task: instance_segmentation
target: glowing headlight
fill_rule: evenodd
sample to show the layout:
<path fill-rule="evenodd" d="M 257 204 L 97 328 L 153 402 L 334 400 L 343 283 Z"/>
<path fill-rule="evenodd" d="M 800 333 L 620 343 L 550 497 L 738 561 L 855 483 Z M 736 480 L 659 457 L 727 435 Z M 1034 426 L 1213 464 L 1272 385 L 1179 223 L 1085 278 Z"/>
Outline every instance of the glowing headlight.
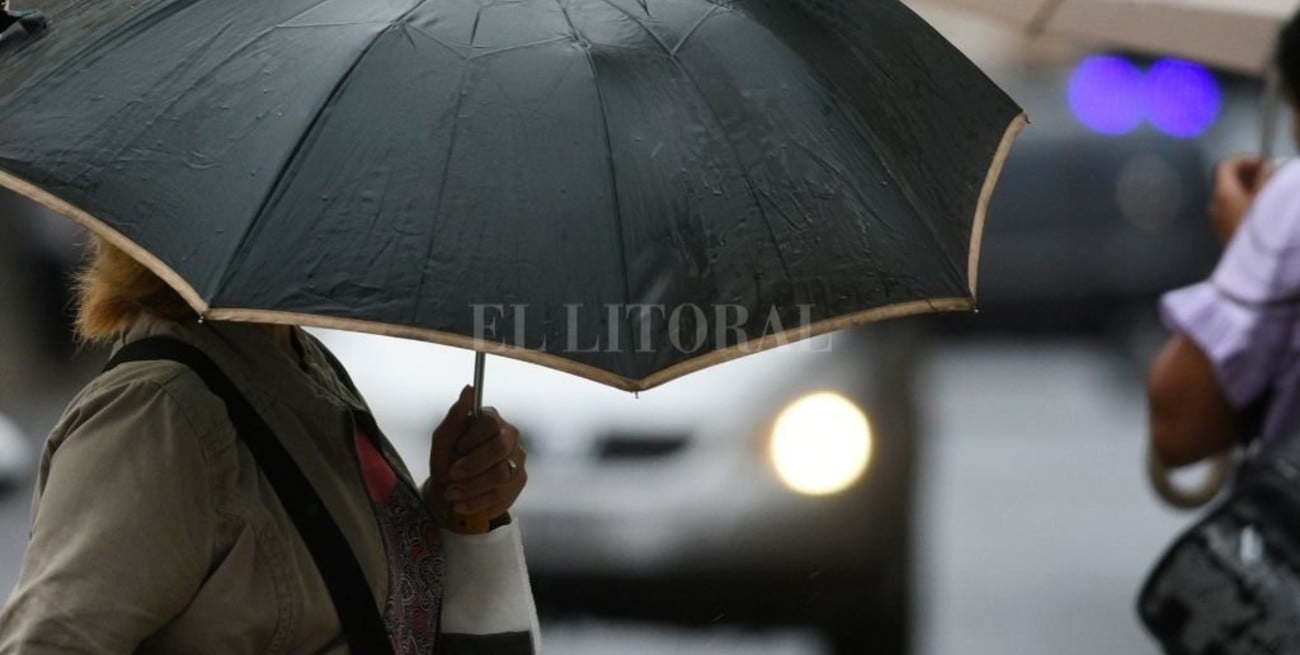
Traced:
<path fill-rule="evenodd" d="M 860 478 L 869 463 L 872 449 L 872 434 L 866 416 L 853 402 L 835 393 L 821 392 L 802 397 L 785 408 L 776 420 L 770 444 L 771 460 L 781 480 L 794 491 L 810 495 L 829 495 L 844 490 Z"/>

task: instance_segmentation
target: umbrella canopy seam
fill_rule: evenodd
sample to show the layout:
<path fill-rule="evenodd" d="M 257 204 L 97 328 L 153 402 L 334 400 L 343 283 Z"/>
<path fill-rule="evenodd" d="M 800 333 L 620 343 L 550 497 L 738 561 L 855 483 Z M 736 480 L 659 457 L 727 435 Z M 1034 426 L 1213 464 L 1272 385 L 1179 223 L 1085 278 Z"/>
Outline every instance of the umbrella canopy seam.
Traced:
<path fill-rule="evenodd" d="M 673 49 L 669 48 L 662 38 L 627 11 L 610 0 L 601 0 L 606 4 L 622 13 L 648 35 L 660 46 L 674 66 L 694 88 L 703 105 L 712 117 L 725 141 L 732 157 L 752 199 L 773 244 L 777 258 L 788 280 L 793 280 L 793 275 L 767 212 L 764 208 L 760 194 L 747 168 L 742 160 L 734 139 L 726 128 L 725 124 L 717 110 L 708 98 L 699 82 L 679 60 Z"/>
<path fill-rule="evenodd" d="M 1050 22 L 1056 10 L 1060 8 L 1065 0 L 1047 0 L 1034 14 L 1029 24 L 1028 31 L 1030 35 L 1040 35 Z"/>
<path fill-rule="evenodd" d="M 319 124 L 329 107 L 338 97 L 359 66 L 384 36 L 396 27 L 402 24 L 406 17 L 426 4 L 428 0 L 418 0 L 385 28 L 380 30 L 366 45 L 335 84 L 300 135 L 270 184 L 268 190 L 239 239 L 223 267 L 215 287 L 209 291 L 210 298 L 216 298 L 235 272 L 234 264 L 243 254 L 266 211 L 278 194 L 285 179 L 293 169 L 301 152 Z"/>
<path fill-rule="evenodd" d="M 860 137 L 870 145 L 875 153 L 885 152 L 892 156 L 886 158 L 876 154 L 884 171 L 900 189 L 900 193 L 930 237 L 936 248 L 943 250 L 943 242 L 939 235 L 939 230 L 928 217 L 931 212 L 924 211 L 919 200 L 911 186 L 902 182 L 902 178 L 885 163 L 889 160 L 899 160 L 892 148 L 887 147 L 887 141 L 860 120 L 849 120 L 849 124 L 857 131 Z M 864 67 L 869 67 L 870 63 L 853 43 L 839 30 L 837 25 L 831 24 L 826 28 L 844 43 L 852 58 Z M 963 276 L 958 263 L 945 258 L 944 263 L 947 267 L 948 273 L 958 279 Z M 826 78 L 826 83 L 843 97 L 852 97 L 834 80 Z M 857 118 L 857 114 L 849 114 L 853 118 Z M 967 283 L 973 289 L 968 276 Z"/>
<path fill-rule="evenodd" d="M 686 32 L 670 52 L 670 55 L 675 57 L 680 50 L 696 33 L 704 24 L 707 21 L 717 13 L 721 6 L 715 4 L 700 18 Z"/>
<path fill-rule="evenodd" d="M 580 32 L 574 23 L 563 0 L 554 0 L 558 6 L 579 44 L 589 67 L 601 114 L 602 125 L 614 212 L 614 220 L 619 258 L 621 262 L 624 298 L 625 302 L 632 302 L 631 275 L 626 246 L 625 227 L 625 218 L 621 198 L 607 103 L 595 61 L 591 53 L 589 40 Z"/>
<path fill-rule="evenodd" d="M 470 77 L 470 67 L 466 66 L 458 83 L 455 108 L 451 114 L 450 136 L 439 183 L 437 199 L 431 219 L 432 223 L 436 226 L 441 218 L 446 188 L 450 175 L 451 166 L 458 140 L 460 115 L 466 94 L 465 90 Z M 432 230 L 427 243 L 419 280 L 417 286 L 409 322 L 415 322 L 420 313 L 421 300 L 426 283 L 430 275 L 428 264 L 432 257 L 434 248 L 437 242 L 437 230 Z"/>

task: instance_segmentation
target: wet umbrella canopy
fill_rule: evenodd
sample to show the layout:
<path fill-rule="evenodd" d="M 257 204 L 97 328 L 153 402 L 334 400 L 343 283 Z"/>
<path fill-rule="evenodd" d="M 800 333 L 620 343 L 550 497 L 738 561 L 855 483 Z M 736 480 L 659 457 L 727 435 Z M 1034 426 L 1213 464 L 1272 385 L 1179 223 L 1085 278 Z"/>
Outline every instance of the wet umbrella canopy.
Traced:
<path fill-rule="evenodd" d="M 1009 143 L 1024 121 L 1019 108 L 937 33 L 895 0 L 28 0 L 17 8 L 42 11 L 50 27 L 34 36 L 12 28 L 0 40 L 0 183 L 43 202 L 106 236 L 161 274 L 205 317 L 340 327 L 496 350 L 628 389 L 647 388 L 705 365 L 776 343 L 888 316 L 972 306 L 982 214 Z"/>

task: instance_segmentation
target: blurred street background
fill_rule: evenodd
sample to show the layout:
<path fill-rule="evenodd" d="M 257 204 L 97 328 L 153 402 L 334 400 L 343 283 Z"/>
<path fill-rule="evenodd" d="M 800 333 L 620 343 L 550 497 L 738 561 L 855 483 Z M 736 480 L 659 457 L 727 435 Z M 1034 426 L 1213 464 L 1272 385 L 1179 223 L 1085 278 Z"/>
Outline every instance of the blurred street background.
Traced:
<path fill-rule="evenodd" d="M 1251 80 L 1178 62 L 1022 38 L 992 23 L 919 1 L 915 6 L 1027 108 L 1033 122 L 1014 152 L 989 215 L 981 272 L 982 312 L 972 316 L 907 319 L 863 334 L 810 374 L 810 389 L 824 380 L 846 380 L 874 424 L 877 453 L 865 475 L 862 523 L 886 515 L 863 537 L 872 570 L 853 583 L 891 589 L 888 594 L 844 593 L 839 605 L 809 611 L 837 613 L 838 619 L 730 621 L 725 605 L 701 621 L 665 622 L 657 603 L 674 603 L 648 594 L 617 618 L 603 616 L 609 600 L 595 593 L 561 598 L 573 583 L 611 575 L 581 568 L 596 557 L 580 554 L 562 540 L 598 511 L 546 476 L 548 454 L 554 461 L 577 447 L 559 440 L 529 445 L 539 460 L 524 515 L 535 571 L 547 578 L 538 591 L 558 596 L 544 626 L 548 652 L 566 655 L 729 655 L 847 655 L 833 640 L 847 626 L 909 625 L 912 653 L 931 655 L 1157 653 L 1136 622 L 1133 599 L 1149 566 L 1190 516 L 1161 508 L 1144 480 L 1145 368 L 1164 337 L 1154 308 L 1159 292 L 1205 277 L 1217 254 L 1204 213 L 1212 164 L 1228 154 L 1258 149 L 1261 88 Z M 36 457 L 61 408 L 104 360 L 103 352 L 76 347 L 68 335 L 69 281 L 85 238 L 70 224 L 11 196 L 0 197 L 0 469 L 0 595 L 13 587 L 21 564 Z M 389 366 L 408 359 L 382 339 L 339 341 L 339 349 L 404 452 L 420 457 L 419 428 L 436 410 L 379 407 Z M 712 437 L 673 426 L 676 442 L 659 435 L 667 428 L 635 426 L 599 438 L 616 469 L 655 475 L 678 469 L 683 479 L 627 490 L 631 498 L 687 483 L 691 468 L 669 469 L 666 457 Z M 671 550 L 653 539 L 612 532 L 589 537 L 583 547 L 611 538 L 611 570 L 627 567 L 619 557 L 676 572 Z M 656 392 L 614 400 L 575 386 L 573 395 L 553 390 L 556 404 L 570 397 L 575 413 L 598 402 L 655 407 Z M 777 549 L 767 541 L 744 542 L 746 526 L 728 526 L 735 549 Z M 527 401 L 500 387 L 491 401 L 506 413 Z M 733 389 L 738 374 L 721 372 L 696 384 Z M 714 413 L 754 413 L 754 405 L 730 399 Z M 702 564 L 686 568 L 685 579 L 714 581 Z M 564 475 L 603 480 L 601 472 L 557 468 Z M 685 522 L 642 526 L 649 530 L 688 530 Z M 761 376 L 766 354 L 756 356 L 749 383 Z M 512 369 L 501 367 L 490 374 L 505 388 Z M 822 512 L 791 499 L 788 511 Z M 555 432 L 539 413 L 535 433 Z M 1143 100 L 1124 103 L 1140 85 Z M 452 374 L 449 389 L 465 382 Z"/>

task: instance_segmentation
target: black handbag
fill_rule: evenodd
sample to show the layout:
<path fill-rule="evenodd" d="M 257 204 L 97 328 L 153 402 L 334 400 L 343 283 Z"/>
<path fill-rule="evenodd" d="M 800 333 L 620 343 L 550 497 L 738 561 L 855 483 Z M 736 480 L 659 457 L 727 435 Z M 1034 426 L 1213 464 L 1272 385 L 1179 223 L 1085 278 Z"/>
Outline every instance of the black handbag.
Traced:
<path fill-rule="evenodd" d="M 1289 655 L 1300 653 L 1300 431 L 1257 448 L 1240 466 L 1232 489 L 1203 518 L 1179 536 L 1154 567 L 1139 594 L 1138 611 L 1142 621 L 1169 655 Z"/>

